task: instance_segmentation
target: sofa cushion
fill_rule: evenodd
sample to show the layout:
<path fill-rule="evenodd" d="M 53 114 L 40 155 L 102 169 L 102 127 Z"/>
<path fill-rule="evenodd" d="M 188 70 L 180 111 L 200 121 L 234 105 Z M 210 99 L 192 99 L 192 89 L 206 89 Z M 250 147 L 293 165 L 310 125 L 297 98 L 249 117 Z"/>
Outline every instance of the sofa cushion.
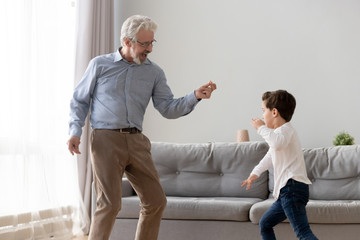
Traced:
<path fill-rule="evenodd" d="M 167 197 L 167 205 L 164 211 L 163 219 L 172 219 L 195 220 L 213 220 L 236 221 L 249 221 L 249 210 L 254 203 L 262 201 L 262 199 L 256 198 L 240 198 L 218 197 L 208 197 L 204 198 L 192 197 Z M 136 195 L 131 197 L 124 197 L 122 200 L 122 209 L 116 218 L 138 218 L 140 209 L 140 200 Z"/>
<path fill-rule="evenodd" d="M 268 199 L 264 201 L 260 202 L 259 202 L 253 205 L 250 209 L 249 214 L 249 218 L 251 222 L 255 224 L 259 224 L 259 222 L 262 216 L 272 204 L 274 201 L 273 197 Z"/>
<path fill-rule="evenodd" d="M 319 200 L 360 200 L 360 145 L 354 145 L 352 146 L 340 146 L 323 148 L 303 149 L 305 162 L 308 176 L 312 183 L 309 188 L 310 194 L 310 199 Z M 274 184 L 273 179 L 273 170 L 269 168 L 269 189 L 272 193 Z"/>
<path fill-rule="evenodd" d="M 335 200 L 331 201 L 325 200 L 310 200 L 306 207 L 307 215 L 309 223 L 313 223 L 330 224 L 334 223 L 341 224 L 360 223 L 360 200 Z M 268 200 L 256 203 L 251 207 L 250 212 L 250 219 L 252 223 L 258 224 L 262 216 L 265 212 L 271 205 L 274 201 L 274 199 L 266 199 Z M 288 223 L 288 220 L 284 221 Z"/>
<path fill-rule="evenodd" d="M 304 149 L 304 155 L 306 160 L 306 164 L 308 172 L 308 176 L 312 183 L 310 187 L 310 198 L 320 200 L 360 200 L 360 145 L 355 145 L 353 146 L 342 146 L 325 148 L 309 149 Z"/>
<path fill-rule="evenodd" d="M 199 143 L 187 144 L 167 143 L 153 142 L 151 152 L 156 166 L 160 176 L 161 183 L 167 196 L 196 197 L 231 197 L 260 198 L 265 199 L 268 195 L 268 191 L 267 174 L 263 174 L 253 185 L 252 189 L 248 191 L 241 187 L 241 182 L 247 178 L 254 167 L 256 166 L 266 153 L 268 149 L 268 145 L 264 142 L 232 143 Z"/>

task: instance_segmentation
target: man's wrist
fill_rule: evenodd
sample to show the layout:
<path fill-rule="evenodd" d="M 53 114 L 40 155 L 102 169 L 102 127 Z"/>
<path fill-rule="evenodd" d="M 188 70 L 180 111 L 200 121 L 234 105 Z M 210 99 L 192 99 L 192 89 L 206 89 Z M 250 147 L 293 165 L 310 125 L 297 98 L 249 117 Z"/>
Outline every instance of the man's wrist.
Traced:
<path fill-rule="evenodd" d="M 194 90 L 194 95 L 197 100 L 197 101 L 201 101 L 202 99 L 203 98 L 198 98 L 196 95 L 196 90 Z"/>

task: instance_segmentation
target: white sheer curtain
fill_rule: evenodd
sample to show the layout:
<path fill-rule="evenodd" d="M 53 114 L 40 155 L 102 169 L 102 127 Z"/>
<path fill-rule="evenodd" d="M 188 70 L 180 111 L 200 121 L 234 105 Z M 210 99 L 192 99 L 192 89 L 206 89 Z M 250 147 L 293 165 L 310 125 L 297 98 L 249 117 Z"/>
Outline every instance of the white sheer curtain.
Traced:
<path fill-rule="evenodd" d="M 0 125 L 0 239 L 69 239 L 73 233 L 78 233 L 89 221 L 82 205 L 78 182 L 77 160 L 68 153 L 66 143 L 68 136 L 69 104 L 74 84 L 75 34 L 75 1 L 67 0 L 1 0 L 0 23 L 1 28 L 0 49 L 1 84 L 0 97 L 1 106 Z"/>

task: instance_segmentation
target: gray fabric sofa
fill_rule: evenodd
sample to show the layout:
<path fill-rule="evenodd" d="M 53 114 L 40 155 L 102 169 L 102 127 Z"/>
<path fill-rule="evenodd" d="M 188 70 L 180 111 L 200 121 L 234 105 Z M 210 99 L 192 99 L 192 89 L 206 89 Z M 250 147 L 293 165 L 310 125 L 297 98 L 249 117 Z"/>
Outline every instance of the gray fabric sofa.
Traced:
<path fill-rule="evenodd" d="M 261 239 L 258 227 L 259 221 L 262 215 L 272 203 L 273 176 L 271 170 L 260 177 L 249 192 L 239 186 L 267 152 L 269 146 L 264 142 L 183 144 L 152 142 L 152 155 L 160 176 L 161 183 L 167 196 L 168 203 L 164 213 L 159 235 L 160 240 L 243 240 Z M 303 149 L 308 175 L 312 183 L 310 187 L 310 200 L 307 206 L 307 214 L 313 231 L 319 239 L 334 240 L 360 240 L 360 145 L 310 149 Z M 128 181 L 124 178 L 123 189 L 122 209 L 118 215 L 110 239 L 133 240 L 140 208 L 139 201 Z M 296 239 L 289 223 L 285 221 L 274 228 L 278 239 L 289 240 Z"/>

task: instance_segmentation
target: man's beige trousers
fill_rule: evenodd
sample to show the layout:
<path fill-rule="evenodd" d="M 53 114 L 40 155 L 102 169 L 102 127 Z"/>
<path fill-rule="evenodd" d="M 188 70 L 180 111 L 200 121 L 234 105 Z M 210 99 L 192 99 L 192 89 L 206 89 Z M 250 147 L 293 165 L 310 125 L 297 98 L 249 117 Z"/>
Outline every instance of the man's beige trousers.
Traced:
<path fill-rule="evenodd" d="M 151 147 L 151 143 L 147 137 L 141 133 L 132 134 L 119 132 L 111 130 L 93 130 L 91 137 L 91 144 L 92 164 L 94 177 L 95 189 L 97 197 L 97 208 L 93 217 L 90 230 L 89 240 L 107 240 L 110 235 L 117 215 L 121 208 L 122 184 L 122 179 L 124 172 L 135 190 L 141 201 L 141 209 L 135 239 L 138 240 L 156 240 L 157 238 L 163 211 L 166 205 L 166 198 L 160 183 L 158 173 L 152 160 L 150 151 Z M 117 239 L 122 239 L 120 235 Z"/>

